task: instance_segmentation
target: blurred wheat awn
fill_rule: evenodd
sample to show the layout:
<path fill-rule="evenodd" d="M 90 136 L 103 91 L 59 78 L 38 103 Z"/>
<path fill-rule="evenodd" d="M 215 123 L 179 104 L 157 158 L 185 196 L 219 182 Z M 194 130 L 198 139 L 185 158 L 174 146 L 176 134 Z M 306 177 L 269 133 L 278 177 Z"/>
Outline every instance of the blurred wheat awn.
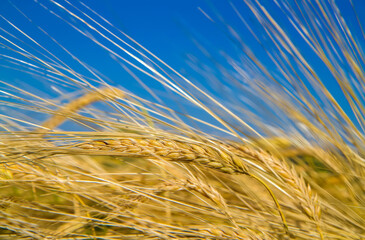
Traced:
<path fill-rule="evenodd" d="M 235 53 L 221 52 L 218 59 L 205 44 L 197 44 L 202 53 L 213 65 L 188 55 L 192 69 L 207 81 L 213 81 L 222 87 L 217 91 L 180 73 L 83 2 L 62 0 L 34 1 L 35 6 L 86 38 L 133 78 L 150 95 L 146 96 L 114 84 L 104 75 L 79 58 L 49 32 L 36 24 L 15 0 L 8 2 L 24 21 L 31 24 L 44 38 L 30 35 L 15 19 L 9 19 L 0 9 L 0 69 L 8 69 L 24 77 L 20 82 L 0 81 L 0 237 L 6 239 L 365 239 L 365 183 L 364 136 L 365 116 L 363 32 L 360 3 L 350 0 L 339 3 L 333 0 L 313 1 L 246 1 L 229 3 L 230 9 L 239 21 L 243 30 L 231 25 L 217 12 L 198 7 L 198 11 L 228 37 L 235 49 Z M 57 94 L 48 95 L 37 89 L 25 89 L 26 77 L 42 83 Z M 156 82 L 164 88 L 164 94 L 158 94 L 149 80 Z M 354 13 L 349 20 L 344 14 L 349 8 Z M 333 81 L 340 90 L 336 92 L 327 81 Z M 46 47 L 45 40 L 51 42 L 55 49 Z M 182 105 L 180 110 L 174 105 L 175 101 Z"/>

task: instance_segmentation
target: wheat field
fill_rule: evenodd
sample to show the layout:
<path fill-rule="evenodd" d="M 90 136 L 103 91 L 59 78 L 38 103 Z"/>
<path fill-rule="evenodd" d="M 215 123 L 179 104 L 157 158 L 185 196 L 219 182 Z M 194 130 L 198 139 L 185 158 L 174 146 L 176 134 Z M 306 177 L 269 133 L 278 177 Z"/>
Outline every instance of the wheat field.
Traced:
<path fill-rule="evenodd" d="M 71 51 L 29 17 L 18 1 L 9 2 L 22 19 L 9 19 L 1 13 L 0 42 L 0 134 L 0 239 L 337 239 L 365 239 L 365 106 L 364 35 L 361 18 L 364 11 L 356 6 L 357 1 L 320 0 L 316 1 L 231 1 L 231 10 L 261 50 L 257 49 L 237 29 L 220 18 L 220 14 L 206 9 L 198 9 L 208 20 L 230 38 L 237 57 L 222 52 L 219 59 L 197 42 L 205 57 L 199 58 L 189 55 L 192 74 L 182 73 L 169 65 L 168 59 L 163 60 L 89 6 L 81 1 L 44 0 L 33 2 L 36 6 L 60 21 L 104 53 L 139 84 L 148 95 L 133 90 L 133 86 L 107 77 Z M 25 23 L 31 23 L 40 35 L 31 35 L 25 29 Z M 226 95 L 209 87 L 211 82 L 218 84 Z M 18 81 L 6 81 L 9 70 Z M 341 13 L 352 8 L 351 20 Z M 200 83 L 195 77 L 195 73 L 205 80 Z M 46 41 L 52 43 L 54 48 L 47 47 Z M 212 64 L 200 59 L 212 59 Z M 285 19 L 287 26 L 280 24 Z M 332 90 L 335 84 L 339 91 Z"/>

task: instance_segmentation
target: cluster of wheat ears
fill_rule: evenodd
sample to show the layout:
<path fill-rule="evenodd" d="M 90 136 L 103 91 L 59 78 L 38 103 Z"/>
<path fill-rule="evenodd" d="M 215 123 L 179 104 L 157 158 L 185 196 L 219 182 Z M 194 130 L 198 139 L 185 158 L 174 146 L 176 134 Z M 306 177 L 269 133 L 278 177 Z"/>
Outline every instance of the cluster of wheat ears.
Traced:
<path fill-rule="evenodd" d="M 220 24 L 222 33 L 230 36 L 240 57 L 238 61 L 225 55 L 226 63 L 214 62 L 214 74 L 204 65 L 197 70 L 201 75 L 219 82 L 227 88 L 235 88 L 237 99 L 240 93 L 248 98 L 232 101 L 218 96 L 178 72 L 82 2 L 45 0 L 34 3 L 96 44 L 94 48 L 101 48 L 138 81 L 153 98 L 144 98 L 128 90 L 112 84 L 94 69 L 75 56 L 42 28 L 35 26 L 46 37 L 81 67 L 79 72 L 11 20 L 1 15 L 3 25 L 0 29 L 0 52 L 2 67 L 42 81 L 63 93 L 57 98 L 48 98 L 38 92 L 25 90 L 24 87 L 1 80 L 0 151 L 0 239 L 323 239 L 365 239 L 365 131 L 365 80 L 363 47 L 364 35 L 353 34 L 335 1 L 272 1 L 291 27 L 296 37 L 286 32 L 274 15 L 259 1 L 248 0 L 231 3 L 232 10 L 272 64 L 267 65 L 232 27 L 222 20 Z M 194 111 L 176 111 L 140 78 L 159 82 L 168 93 Z M 309 58 L 314 58 L 341 91 L 338 96 L 328 89 L 328 84 Z M 361 16 L 351 0 L 345 3 L 354 11 L 352 22 L 362 33 Z M 28 24 L 33 22 L 20 7 L 9 2 Z M 215 25 L 220 14 L 213 16 L 199 9 Z M 250 23 L 240 12 L 240 8 L 250 12 Z M 202 64 L 192 57 L 194 67 Z M 66 132 L 67 123 L 74 124 Z M 307 47 L 312 55 L 306 55 Z"/>

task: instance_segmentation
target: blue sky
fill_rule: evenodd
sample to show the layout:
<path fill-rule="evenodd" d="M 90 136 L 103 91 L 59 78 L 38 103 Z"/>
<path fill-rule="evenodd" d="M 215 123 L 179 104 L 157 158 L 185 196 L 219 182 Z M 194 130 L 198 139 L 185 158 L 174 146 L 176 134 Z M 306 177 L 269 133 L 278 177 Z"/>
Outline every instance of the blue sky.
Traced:
<path fill-rule="evenodd" d="M 137 0 L 129 1 L 107 0 L 102 1 L 90 0 L 85 2 L 90 8 L 96 11 L 118 28 L 136 40 L 174 68 L 216 95 L 222 94 L 221 98 L 232 98 L 233 102 L 242 94 L 235 89 L 224 92 L 224 81 L 231 81 L 219 70 L 219 66 L 231 72 L 232 68 L 227 62 L 226 55 L 239 62 L 243 54 L 237 41 L 226 31 L 228 25 L 237 32 L 243 42 L 249 46 L 251 50 L 270 72 L 277 75 L 280 80 L 280 75 L 267 57 L 264 50 L 255 40 L 241 21 L 232 7 L 232 3 L 260 38 L 262 33 L 257 22 L 243 1 L 197 0 L 174 1 L 168 0 Z M 86 74 L 74 61 L 34 26 L 41 26 L 48 33 L 79 58 L 102 73 L 113 84 L 122 86 L 145 98 L 152 99 L 149 95 L 141 89 L 140 85 L 116 63 L 110 58 L 106 52 L 42 8 L 40 4 L 50 8 L 65 19 L 75 23 L 69 16 L 53 5 L 50 1 L 44 0 L 38 1 L 13 0 L 0 2 L 0 14 L 10 21 L 38 42 L 76 69 Z M 303 53 L 334 95 L 338 97 L 339 101 L 349 112 L 349 108 L 337 85 L 331 79 L 320 60 L 314 55 L 302 39 L 298 36 L 290 25 L 281 11 L 270 1 L 264 1 L 266 7 Z M 347 1 L 336 1 L 345 19 L 349 21 L 351 30 L 362 47 L 364 41 L 351 8 Z M 19 84 L 25 79 L 18 73 L 1 67 L 2 80 Z M 365 1 L 353 0 L 361 23 L 365 22 Z M 46 92 L 47 86 L 30 77 L 26 83 L 35 89 L 41 89 L 52 96 L 51 92 Z M 163 91 L 160 85 L 141 75 L 142 80 L 146 82 L 156 92 Z M 198 67 L 206 69 L 214 69 L 209 75 L 203 76 L 192 68 Z M 19 34 L 1 18 L 1 27 L 14 34 Z M 13 4 L 27 15 L 34 22 L 31 23 L 15 9 Z M 263 38 L 264 45 L 270 51 L 273 47 L 268 39 Z M 198 45 L 203 46 L 210 56 L 204 55 Z M 195 57 L 193 65 L 189 65 L 189 59 L 191 55 Z M 85 9 L 76 1 L 69 1 L 76 6 Z M 216 88 L 208 84 L 213 81 L 209 78 L 214 78 Z M 286 1 L 294 5 L 295 1 Z M 58 1 L 66 6 L 66 2 Z M 209 16 L 213 21 L 209 20 L 205 14 Z M 23 36 L 22 40 L 29 42 Z M 313 9 L 318 12 L 318 7 Z"/>

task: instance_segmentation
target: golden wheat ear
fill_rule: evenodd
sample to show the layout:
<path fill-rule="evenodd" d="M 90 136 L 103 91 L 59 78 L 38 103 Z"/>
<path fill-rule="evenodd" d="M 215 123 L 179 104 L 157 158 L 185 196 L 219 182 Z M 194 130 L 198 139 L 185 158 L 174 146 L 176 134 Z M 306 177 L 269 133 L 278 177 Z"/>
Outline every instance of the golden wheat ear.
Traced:
<path fill-rule="evenodd" d="M 251 173 L 243 160 L 234 154 L 234 152 L 226 152 L 216 147 L 212 147 L 205 144 L 196 144 L 179 141 L 175 141 L 170 139 L 154 139 L 130 137 L 131 138 L 120 139 L 100 140 L 82 143 L 77 145 L 78 147 L 86 150 L 85 152 L 79 151 L 75 152 L 79 154 L 98 155 L 106 155 L 111 154 L 115 156 L 147 158 L 154 158 L 169 161 L 197 163 L 227 174 L 244 174 L 253 178 L 265 187 L 274 201 L 281 218 L 286 233 L 290 235 L 288 226 L 280 205 L 272 190 L 270 188 L 261 178 Z M 221 148 L 227 148 L 223 144 Z"/>
<path fill-rule="evenodd" d="M 74 115 L 81 109 L 97 101 L 112 100 L 125 97 L 125 95 L 123 91 L 117 88 L 113 87 L 104 87 L 102 88 L 93 90 L 80 97 L 61 107 L 55 112 L 54 112 L 52 117 L 51 117 L 42 124 L 40 125 L 43 127 L 38 129 L 37 132 L 44 133 L 54 129 L 60 125 L 65 121 L 70 118 Z"/>

